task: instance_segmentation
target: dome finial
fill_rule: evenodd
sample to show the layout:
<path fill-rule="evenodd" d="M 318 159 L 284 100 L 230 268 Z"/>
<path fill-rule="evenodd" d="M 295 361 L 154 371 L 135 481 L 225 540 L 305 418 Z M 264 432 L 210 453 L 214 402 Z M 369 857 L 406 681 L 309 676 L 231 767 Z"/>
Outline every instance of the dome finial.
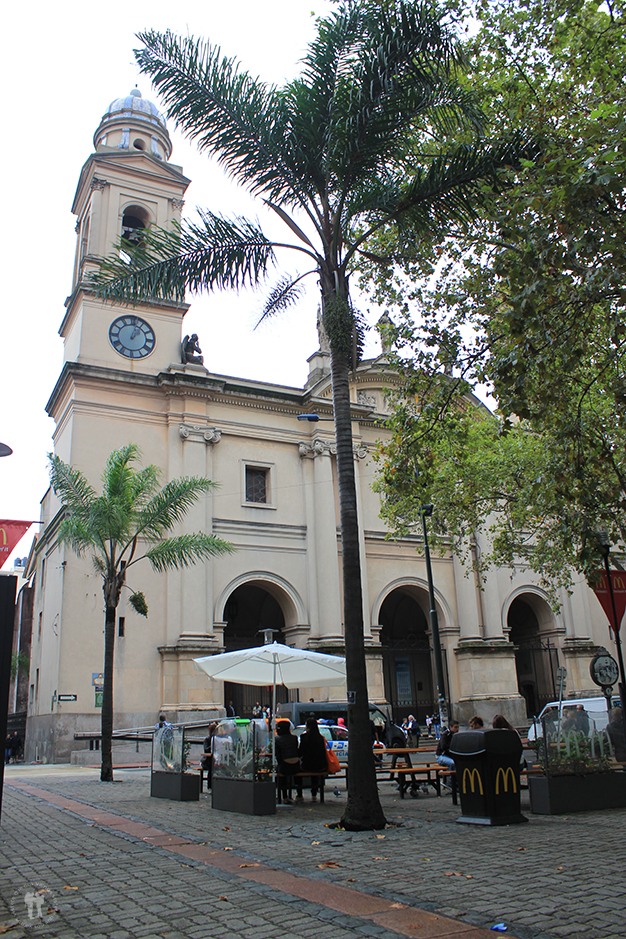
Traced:
<path fill-rule="evenodd" d="M 141 98 L 142 96 L 141 92 L 136 85 L 130 92 L 130 96 L 137 97 Z"/>

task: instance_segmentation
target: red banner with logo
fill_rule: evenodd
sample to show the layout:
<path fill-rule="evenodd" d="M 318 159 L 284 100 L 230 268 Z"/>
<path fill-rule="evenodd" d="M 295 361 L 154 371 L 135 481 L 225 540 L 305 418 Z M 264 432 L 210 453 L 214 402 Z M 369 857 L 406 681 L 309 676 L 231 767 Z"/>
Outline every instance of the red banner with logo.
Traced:
<path fill-rule="evenodd" d="M 623 616 L 626 609 L 626 572 L 611 570 L 610 574 L 617 617 L 617 623 L 615 628 L 611 594 L 606 573 L 602 572 L 595 583 L 593 589 L 600 602 L 609 621 L 609 625 L 612 630 L 619 632 Z"/>
<path fill-rule="evenodd" d="M 0 568 L 4 565 L 15 547 L 33 523 L 29 521 L 25 521 L 0 519 Z"/>

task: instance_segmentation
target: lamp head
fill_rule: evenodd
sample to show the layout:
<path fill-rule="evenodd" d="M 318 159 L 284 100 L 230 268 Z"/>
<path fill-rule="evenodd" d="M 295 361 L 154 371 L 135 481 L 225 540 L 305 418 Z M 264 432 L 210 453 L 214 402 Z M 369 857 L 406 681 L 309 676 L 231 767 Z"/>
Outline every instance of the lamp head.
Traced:
<path fill-rule="evenodd" d="M 434 507 L 433 504 L 427 504 L 422 506 L 421 510 L 421 514 L 425 517 L 432 517 Z"/>
<path fill-rule="evenodd" d="M 318 422 L 320 419 L 319 415 L 315 414 L 297 414 L 297 418 L 299 421 Z"/>

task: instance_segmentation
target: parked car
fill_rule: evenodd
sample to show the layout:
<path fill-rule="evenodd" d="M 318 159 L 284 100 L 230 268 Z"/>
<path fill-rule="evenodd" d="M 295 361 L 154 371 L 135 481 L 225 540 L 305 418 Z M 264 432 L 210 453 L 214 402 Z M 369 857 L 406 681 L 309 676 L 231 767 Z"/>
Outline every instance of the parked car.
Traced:
<path fill-rule="evenodd" d="M 604 730 L 608 724 L 609 718 L 606 698 L 598 696 L 584 698 L 566 699 L 561 702 L 561 726 L 563 726 L 571 712 L 582 707 L 588 722 L 588 728 L 586 732 L 599 731 Z M 556 725 L 559 718 L 559 701 L 554 701 L 546 704 L 538 717 L 534 718 L 527 735 L 529 741 L 533 741 L 538 737 L 543 736 L 543 721 L 547 718 Z M 616 707 L 620 705 L 619 696 L 612 696 L 610 708 Z"/>
<path fill-rule="evenodd" d="M 318 720 L 332 720 L 335 726 L 339 717 L 343 718 L 349 730 L 350 720 L 350 709 L 346 701 L 328 701 L 324 702 L 290 702 L 278 704 L 276 716 L 278 720 L 282 718 L 289 718 L 296 727 L 303 724 L 308 717 L 314 717 Z M 401 728 L 390 720 L 389 716 L 378 706 L 370 704 L 370 718 L 376 728 L 380 742 L 387 747 L 406 747 L 406 738 Z"/>
<path fill-rule="evenodd" d="M 331 748 L 336 754 L 340 763 L 347 763 L 348 759 L 348 732 L 347 728 L 337 725 L 330 725 L 318 722 L 318 726 L 321 734 L 331 745 Z M 306 729 L 306 725 L 300 725 L 295 727 L 293 732 L 299 737 Z"/>

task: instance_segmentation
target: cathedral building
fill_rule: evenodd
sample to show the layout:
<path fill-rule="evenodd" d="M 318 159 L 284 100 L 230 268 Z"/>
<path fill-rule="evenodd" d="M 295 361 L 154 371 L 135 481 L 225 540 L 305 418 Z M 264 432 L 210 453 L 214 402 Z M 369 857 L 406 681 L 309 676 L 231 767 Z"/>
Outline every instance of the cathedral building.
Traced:
<path fill-rule="evenodd" d="M 182 475 L 207 475 L 220 487 L 192 507 L 181 531 L 204 530 L 233 543 L 237 552 L 185 570 L 156 575 L 147 562 L 133 569 L 130 588 L 144 591 L 150 608 L 147 620 L 136 614 L 123 594 L 116 626 L 114 709 L 116 728 L 152 727 L 161 711 L 174 721 L 200 721 L 221 713 L 230 700 L 244 717 L 257 700 L 269 704 L 268 689 L 215 683 L 195 667 L 193 657 L 260 644 L 264 629 L 286 644 L 341 654 L 343 646 L 341 563 L 337 478 L 328 350 L 323 334 L 309 361 L 309 377 L 303 389 L 212 373 L 194 338 L 184 345 L 186 303 L 151 301 L 132 308 L 100 302 L 86 286 L 86 277 L 121 239 L 136 243 L 145 227 L 178 223 L 189 180 L 170 159 L 172 147 L 163 116 L 136 90 L 110 104 L 94 134 L 94 150 L 82 168 L 73 204 L 77 238 L 72 285 L 60 331 L 64 341 L 63 366 L 45 409 L 55 422 L 54 453 L 83 472 L 96 488 L 109 452 L 132 441 L 140 445 L 144 462 L 161 467 L 163 483 Z M 556 667 L 568 668 L 568 692 L 593 693 L 588 664 L 596 647 L 608 638 L 606 619 L 593 594 L 580 583 L 555 615 L 531 570 L 520 567 L 492 572 L 481 586 L 453 555 L 433 556 L 433 573 L 449 703 L 461 722 L 478 712 L 488 721 L 498 711 L 518 725 L 554 696 Z M 386 410 L 385 389 L 395 380 L 384 353 L 361 364 L 351 383 L 355 467 L 358 496 L 370 701 L 391 708 L 396 721 L 412 711 L 422 723 L 435 706 L 427 576 L 419 535 L 389 540 L 371 484 L 375 473 L 372 455 Z M 25 758 L 65 761 L 82 746 L 73 734 L 99 731 L 104 646 L 104 604 L 101 579 L 89 562 L 56 541 L 61 508 L 52 490 L 42 500 L 42 530 L 26 571 L 33 590 L 33 621 Z M 345 688 L 299 690 L 317 700 L 345 696 Z M 312 424 L 297 417 L 315 412 L 326 420 Z"/>

